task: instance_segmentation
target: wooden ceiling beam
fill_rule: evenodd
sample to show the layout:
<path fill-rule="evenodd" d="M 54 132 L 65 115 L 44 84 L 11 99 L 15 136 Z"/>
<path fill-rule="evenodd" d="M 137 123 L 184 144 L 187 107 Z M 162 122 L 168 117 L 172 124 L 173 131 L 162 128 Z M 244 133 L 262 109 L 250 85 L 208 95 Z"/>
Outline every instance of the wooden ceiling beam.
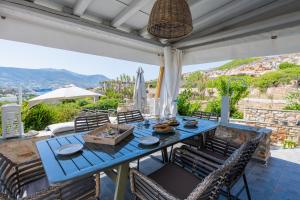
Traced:
<path fill-rule="evenodd" d="M 114 27 L 119 27 L 124 23 L 131 17 L 135 14 L 141 9 L 153 0 L 133 0 L 130 4 L 117 15 L 114 19 L 111 24 Z"/>
<path fill-rule="evenodd" d="M 73 9 L 73 14 L 82 17 L 80 16 L 84 16 L 83 15 L 90 4 L 91 4 L 93 0 L 77 0 L 77 1 Z"/>

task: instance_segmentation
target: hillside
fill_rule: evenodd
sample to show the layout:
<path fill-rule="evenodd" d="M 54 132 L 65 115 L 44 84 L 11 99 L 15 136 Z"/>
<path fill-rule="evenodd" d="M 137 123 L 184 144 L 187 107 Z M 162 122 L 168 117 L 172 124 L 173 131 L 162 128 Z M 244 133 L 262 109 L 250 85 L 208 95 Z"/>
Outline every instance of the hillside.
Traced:
<path fill-rule="evenodd" d="M 257 58 L 253 58 L 234 60 L 216 69 L 213 69 L 206 73 L 209 77 L 213 78 L 217 77 L 221 75 L 228 75 L 226 76 L 239 75 L 259 76 L 261 75 L 269 72 L 278 70 L 280 64 L 286 62 L 295 64 L 299 65 L 300 63 L 300 55 L 299 53 L 297 54 L 290 54 L 274 56 L 261 57 Z"/>
<path fill-rule="evenodd" d="M 58 69 L 28 69 L 18 68 L 4 67 L 0 67 L 0 88 L 8 88 L 17 87 L 20 85 L 27 89 L 42 88 L 58 88 L 65 85 L 73 84 L 77 86 L 85 88 L 96 87 L 99 82 L 109 80 L 108 78 L 103 75 L 84 75 L 75 73 L 70 71 Z"/>

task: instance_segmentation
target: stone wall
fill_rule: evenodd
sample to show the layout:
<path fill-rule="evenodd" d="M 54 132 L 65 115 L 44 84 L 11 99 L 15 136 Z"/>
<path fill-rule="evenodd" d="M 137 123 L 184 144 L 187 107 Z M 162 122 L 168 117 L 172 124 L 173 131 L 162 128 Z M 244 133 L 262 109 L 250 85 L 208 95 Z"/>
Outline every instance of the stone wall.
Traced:
<path fill-rule="evenodd" d="M 282 144 L 283 140 L 286 139 L 292 140 L 296 142 L 300 145 L 300 111 L 291 111 L 275 110 L 261 109 L 249 108 L 245 108 L 244 111 L 244 124 L 260 127 L 266 127 L 272 129 L 271 143 L 276 144 Z"/>
<path fill-rule="evenodd" d="M 242 144 L 251 138 L 252 138 L 256 137 L 258 133 L 262 133 L 261 132 L 265 134 L 265 136 L 258 147 L 255 153 L 254 154 L 253 158 L 260 160 L 266 163 L 267 163 L 270 156 L 270 140 L 271 130 L 262 128 L 262 129 L 255 127 L 236 124 L 231 123 L 227 126 L 218 126 L 218 127 L 216 131 L 216 136 L 222 138 L 227 139 L 230 141 L 232 141 L 237 144 Z"/>

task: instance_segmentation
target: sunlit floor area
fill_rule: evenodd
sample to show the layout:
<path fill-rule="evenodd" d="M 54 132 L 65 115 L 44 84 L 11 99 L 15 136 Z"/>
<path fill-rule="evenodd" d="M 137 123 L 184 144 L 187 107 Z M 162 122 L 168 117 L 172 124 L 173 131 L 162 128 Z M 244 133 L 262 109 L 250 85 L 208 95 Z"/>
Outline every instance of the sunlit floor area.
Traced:
<path fill-rule="evenodd" d="M 298 176 L 300 173 L 300 148 L 296 149 L 286 149 L 272 150 L 271 153 L 272 156 L 269 161 L 267 166 L 255 161 L 251 161 L 248 165 L 246 171 L 249 186 L 252 197 L 253 200 L 298 200 L 300 196 L 300 180 Z M 109 200 L 113 199 L 114 190 L 115 184 L 106 176 L 101 176 L 101 200 Z M 140 162 L 140 170 L 144 173 L 150 173 L 161 167 L 161 163 L 149 157 L 147 157 Z M 240 189 L 242 185 L 241 180 L 233 189 L 233 194 L 237 193 Z M 129 200 L 133 199 L 130 191 L 129 184 L 126 194 L 126 199 Z M 239 197 L 242 200 L 247 200 L 246 192 L 244 190 Z M 155 155 L 158 159 L 161 153 L 156 153 Z M 133 167 L 136 163 L 132 163 Z M 219 199 L 227 199 L 222 197 Z"/>

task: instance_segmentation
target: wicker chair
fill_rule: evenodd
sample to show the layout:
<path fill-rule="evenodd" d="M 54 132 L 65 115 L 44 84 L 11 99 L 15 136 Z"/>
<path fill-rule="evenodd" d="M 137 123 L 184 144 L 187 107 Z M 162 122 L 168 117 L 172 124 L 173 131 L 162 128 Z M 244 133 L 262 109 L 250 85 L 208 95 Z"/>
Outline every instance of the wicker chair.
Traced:
<path fill-rule="evenodd" d="M 215 113 L 211 113 L 207 112 L 198 111 L 192 114 L 194 115 L 191 115 L 195 118 L 210 120 L 215 121 L 219 121 L 219 119 L 220 115 Z M 192 138 L 186 140 L 181 143 L 183 143 L 187 145 L 197 147 L 197 148 L 203 145 L 203 139 L 202 135 L 200 136 L 196 136 Z M 216 130 L 217 129 L 214 129 L 208 132 L 210 134 L 214 134 Z"/>
<path fill-rule="evenodd" d="M 111 123 L 110 122 L 108 114 L 89 114 L 91 115 L 82 116 L 75 118 L 75 132 L 81 132 L 90 131 L 102 126 L 107 123 Z"/>
<path fill-rule="evenodd" d="M 144 119 L 140 111 L 138 110 L 134 110 L 132 111 L 122 112 L 118 112 L 117 114 L 117 118 L 118 124 L 131 123 L 137 122 L 141 122 L 145 120 Z"/>
<path fill-rule="evenodd" d="M 59 199 L 68 200 L 72 200 L 95 199 L 95 178 L 92 176 L 76 181 L 71 182 L 54 187 L 49 186 L 42 164 L 40 160 L 35 160 L 27 162 L 20 164 L 16 164 L 2 154 L 0 154 L 0 192 L 3 199 L 17 199 L 21 198 L 24 200 L 55 200 Z"/>
<path fill-rule="evenodd" d="M 236 199 L 243 190 L 246 189 L 247 196 L 249 200 L 251 200 L 251 196 L 249 190 L 246 176 L 244 172 L 246 167 L 258 146 L 264 136 L 263 134 L 259 134 L 254 138 L 251 139 L 241 146 L 244 146 L 244 150 L 242 151 L 241 156 L 236 164 L 230 169 L 229 174 L 225 181 L 226 191 L 224 191 L 228 199 Z M 228 143 L 224 143 L 224 140 L 219 140 L 215 137 L 211 139 L 208 137 L 206 141 L 206 148 L 198 149 L 192 149 L 193 153 L 197 155 L 203 159 L 210 161 L 212 165 L 219 166 L 223 164 L 230 155 L 236 150 L 237 146 L 232 146 Z M 244 185 L 235 197 L 231 193 L 231 189 L 237 182 L 242 176 Z M 204 175 L 205 176 L 212 172 L 212 171 L 216 169 L 211 166 Z M 241 149 L 242 147 L 238 148 Z"/>
<path fill-rule="evenodd" d="M 213 120 L 218 121 L 220 117 L 220 115 L 216 113 L 206 112 L 200 111 L 196 111 L 198 112 L 194 112 L 192 116 L 196 118 L 204 119 L 209 120 Z"/>
<path fill-rule="evenodd" d="M 134 169 L 130 170 L 131 189 L 136 198 L 137 199 L 158 200 L 162 199 L 171 200 L 177 200 L 182 199 L 195 200 L 218 199 L 220 191 L 223 185 L 229 170 L 237 161 L 241 154 L 242 149 L 237 151 L 222 165 L 216 165 L 209 161 L 204 159 L 193 153 L 193 149 L 187 146 L 182 146 L 184 147 L 174 149 L 172 162 L 165 165 L 160 169 L 147 176 L 146 176 Z M 203 176 L 202 170 L 206 173 L 207 169 L 215 169 L 208 175 Z"/>
<path fill-rule="evenodd" d="M 143 117 L 141 112 L 139 111 L 141 110 L 131 110 L 133 111 L 122 112 L 118 112 L 117 114 L 117 118 L 118 124 L 126 124 L 124 123 L 128 124 L 129 123 L 140 122 L 144 121 L 144 117 Z M 137 168 L 139 171 L 140 160 L 141 159 L 137 159 Z"/>

